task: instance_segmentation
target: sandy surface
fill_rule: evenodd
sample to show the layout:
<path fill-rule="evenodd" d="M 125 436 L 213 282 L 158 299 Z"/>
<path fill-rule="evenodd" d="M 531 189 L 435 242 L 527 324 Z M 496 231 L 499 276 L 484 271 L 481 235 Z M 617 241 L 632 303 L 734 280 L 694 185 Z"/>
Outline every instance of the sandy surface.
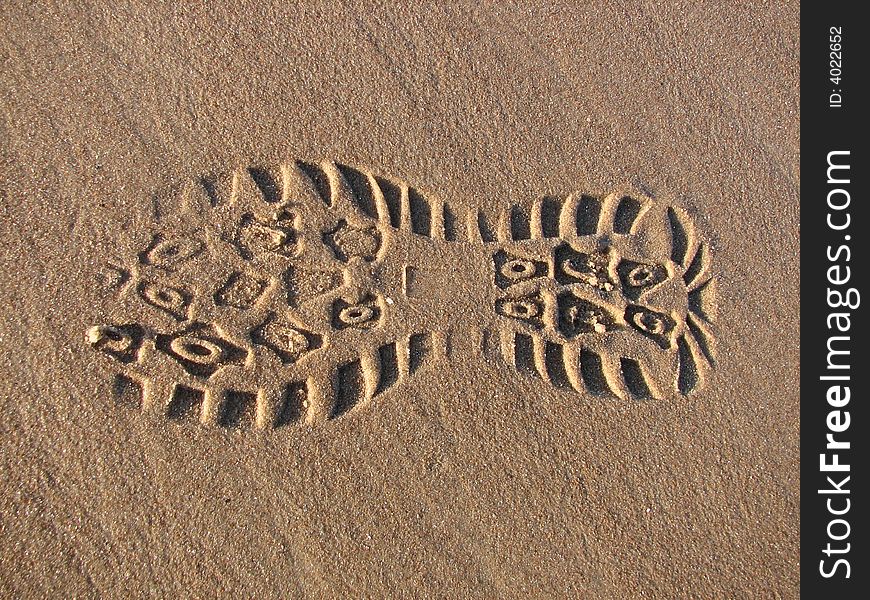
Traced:
<path fill-rule="evenodd" d="M 8 597 L 451 597 L 726 598 L 798 596 L 798 217 L 798 6 L 635 3 L 370 6 L 348 3 L 293 8 L 259 2 L 197 8 L 86 1 L 78 5 L 16 2 L 0 11 L 0 436 L 0 595 Z"/>

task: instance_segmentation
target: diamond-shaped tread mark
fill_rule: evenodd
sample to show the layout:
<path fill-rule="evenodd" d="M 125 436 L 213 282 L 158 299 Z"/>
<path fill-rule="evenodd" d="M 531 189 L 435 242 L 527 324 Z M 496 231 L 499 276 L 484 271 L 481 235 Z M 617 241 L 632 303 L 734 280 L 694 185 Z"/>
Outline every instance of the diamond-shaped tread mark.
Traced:
<path fill-rule="evenodd" d="M 346 262 L 355 257 L 359 257 L 367 261 L 373 261 L 381 247 L 382 242 L 380 233 L 375 226 L 363 228 L 352 226 L 342 219 L 335 228 L 324 235 L 323 241 L 340 261 Z"/>
<path fill-rule="evenodd" d="M 203 242 L 193 237 L 181 235 L 177 236 L 158 234 L 153 237 L 151 244 L 139 256 L 141 263 L 171 270 L 196 257 L 204 250 Z"/>
<path fill-rule="evenodd" d="M 183 289 L 151 281 L 142 281 L 137 286 L 137 291 L 142 300 L 148 304 L 170 315 L 178 321 L 185 321 L 188 317 L 188 311 L 192 296 L 189 292 Z"/>
<path fill-rule="evenodd" d="M 259 326 L 252 333 L 252 341 L 269 349 L 285 364 L 296 362 L 305 355 L 321 347 L 323 343 L 322 337 L 284 320 L 279 319 L 276 315 L 272 314 Z"/>
<path fill-rule="evenodd" d="M 202 377 L 209 377 L 222 367 L 228 364 L 241 364 L 245 359 L 247 352 L 222 337 L 213 326 L 201 323 L 195 323 L 190 327 L 176 335 L 157 335 L 156 340 L 156 347 L 177 361 L 191 375 Z"/>
<path fill-rule="evenodd" d="M 652 289 L 668 279 L 667 270 L 664 265 L 643 263 L 627 259 L 622 259 L 616 269 L 622 285 L 623 295 L 635 301 L 645 292 Z"/>
<path fill-rule="evenodd" d="M 501 315 L 510 318 L 526 323 L 537 329 L 543 328 L 543 318 L 545 310 L 545 306 L 544 301 L 539 294 L 531 294 L 526 296 L 513 298 L 503 298 L 496 301 L 496 312 Z"/>
<path fill-rule="evenodd" d="M 545 276 L 547 272 L 547 262 L 515 256 L 500 249 L 493 257 L 493 261 L 495 276 L 495 283 L 499 288 L 504 289 L 512 285 L 535 278 Z"/>
<path fill-rule="evenodd" d="M 663 349 L 668 349 L 672 346 L 671 336 L 676 326 L 676 322 L 670 317 L 664 314 L 639 306 L 632 305 L 627 307 L 625 314 L 625 321 L 633 328 L 645 336 L 651 339 Z"/>
<path fill-rule="evenodd" d="M 216 304 L 230 306 L 243 310 L 251 308 L 265 292 L 269 284 L 268 279 L 241 272 L 234 272 L 214 295 Z"/>

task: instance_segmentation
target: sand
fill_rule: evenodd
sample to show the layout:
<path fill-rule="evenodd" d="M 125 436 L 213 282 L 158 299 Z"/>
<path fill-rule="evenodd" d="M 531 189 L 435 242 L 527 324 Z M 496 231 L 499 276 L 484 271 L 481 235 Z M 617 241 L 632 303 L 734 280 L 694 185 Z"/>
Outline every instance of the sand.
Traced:
<path fill-rule="evenodd" d="M 5 597 L 512 598 L 797 598 L 799 581 L 798 346 L 799 35 L 797 3 L 753 6 L 682 3 L 306 4 L 227 3 L 201 7 L 84 0 L 80 5 L 14 2 L 0 11 L 0 274 L 0 595 Z"/>

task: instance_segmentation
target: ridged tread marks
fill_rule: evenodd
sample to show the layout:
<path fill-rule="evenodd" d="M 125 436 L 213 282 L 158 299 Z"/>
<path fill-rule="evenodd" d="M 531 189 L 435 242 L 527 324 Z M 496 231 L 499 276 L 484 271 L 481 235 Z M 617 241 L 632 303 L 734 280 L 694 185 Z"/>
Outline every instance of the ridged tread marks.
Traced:
<path fill-rule="evenodd" d="M 368 402 L 397 384 L 402 383 L 444 353 L 442 333 L 423 332 L 412 334 L 397 341 L 383 344 L 374 350 L 339 365 L 328 376 L 307 378 L 255 389 L 242 389 L 189 377 L 149 377 L 136 368 L 116 376 L 116 393 L 141 408 L 144 412 L 164 417 L 173 422 L 195 422 L 227 428 L 273 429 L 301 423 L 312 425 L 337 418 Z"/>
<path fill-rule="evenodd" d="M 346 202 L 364 216 L 377 221 L 385 226 L 435 240 L 451 242 L 480 241 L 481 236 L 477 221 L 477 214 L 434 198 L 407 183 L 336 161 L 324 161 L 316 162 L 297 160 L 287 164 L 245 167 L 229 173 L 214 173 L 198 178 L 189 193 L 191 203 L 209 207 L 229 205 L 254 196 L 261 197 L 266 203 L 275 204 L 292 200 L 291 182 L 298 181 L 300 175 L 308 182 L 314 195 L 329 209 Z M 483 241 L 492 241 L 485 235 Z"/>
<path fill-rule="evenodd" d="M 338 162 L 326 161 L 317 164 L 297 161 L 297 166 L 312 182 L 319 196 L 326 206 L 333 206 L 341 199 L 346 200 L 367 217 L 376 220 L 385 226 L 440 241 L 467 241 L 467 231 L 463 224 L 465 212 L 427 195 L 406 183 Z"/>
<path fill-rule="evenodd" d="M 583 347 L 550 341 L 532 333 L 501 330 L 499 355 L 504 362 L 519 371 L 541 379 L 561 388 L 570 388 L 580 392 L 587 391 L 597 396 L 614 396 L 624 399 L 658 399 L 662 396 L 652 379 L 637 360 L 623 357 L 618 358 Z"/>
<path fill-rule="evenodd" d="M 565 196 L 545 196 L 526 204 L 518 203 L 495 215 L 488 214 L 485 210 L 478 210 L 470 219 L 468 228 L 474 241 L 488 242 L 507 242 L 558 238 L 564 240 L 585 236 L 606 234 L 629 235 L 636 232 L 651 203 L 644 195 L 627 192 L 617 192 L 600 197 L 578 192 Z"/>
<path fill-rule="evenodd" d="M 634 235 L 648 227 L 657 228 L 663 239 L 671 238 L 669 255 L 676 268 L 676 276 L 683 280 L 687 297 L 687 312 L 673 342 L 675 372 L 673 390 L 686 395 L 702 386 L 715 360 L 715 346 L 710 323 L 716 316 L 715 281 L 710 274 L 709 246 L 698 238 L 691 218 L 681 208 L 657 206 L 653 211 L 653 201 L 646 194 L 635 191 L 617 191 L 600 196 L 577 192 L 563 197 L 547 196 L 525 204 L 517 204 L 494 214 L 480 209 L 468 226 L 480 243 L 505 244 L 550 239 L 558 243 L 586 237 L 604 242 Z M 519 370 L 533 373 L 558 386 L 574 383 L 595 394 L 642 398 L 658 397 L 662 394 L 649 375 L 643 362 L 627 356 L 615 357 L 586 347 L 576 352 L 569 343 L 560 351 L 549 341 L 539 340 L 533 332 L 518 334 L 506 330 L 502 344 L 502 355 Z M 565 360 L 558 358 L 576 354 Z M 652 223 L 649 215 L 657 217 Z"/>
<path fill-rule="evenodd" d="M 716 317 L 715 280 L 710 271 L 709 246 L 696 235 L 691 219 L 684 211 L 670 206 L 666 211 L 671 230 L 672 250 L 671 257 L 683 270 L 682 276 L 688 295 L 688 310 L 685 328 L 677 339 L 678 369 L 676 377 L 676 388 L 683 394 L 688 394 L 702 386 L 715 362 L 715 348 L 710 322 Z"/>
<path fill-rule="evenodd" d="M 360 216 L 377 221 L 379 225 L 438 241 L 457 241 L 484 244 L 540 240 L 567 241 L 584 236 L 628 236 L 637 232 L 652 205 L 646 195 L 618 192 L 602 196 L 576 193 L 565 196 L 548 196 L 514 206 L 494 216 L 486 210 L 463 211 L 430 197 L 410 185 L 334 161 L 312 162 L 297 161 L 279 165 L 260 165 L 200 177 L 186 193 L 184 202 L 201 212 L 230 205 L 252 206 L 255 202 L 278 207 L 293 200 L 300 182 L 324 214 L 350 207 Z M 319 371 L 306 378 L 291 371 L 279 386 L 258 389 L 249 377 L 238 385 L 199 380 L 189 376 L 150 378 L 133 364 L 118 378 L 126 395 L 134 388 L 144 411 L 158 411 L 172 420 L 194 419 L 228 428 L 273 428 L 300 422 L 315 423 L 336 418 L 364 404 L 421 368 L 431 356 L 438 354 L 439 334 L 414 334 L 397 342 L 378 342 L 355 357 L 335 356 L 338 365 L 329 373 Z M 625 398 L 659 398 L 662 393 L 645 370 L 650 366 L 634 358 L 612 355 L 587 347 L 556 342 L 531 332 L 525 333 L 501 331 L 502 356 L 510 365 L 560 387 Z M 679 393 L 688 394 L 703 384 L 716 351 L 709 323 L 715 315 L 715 282 L 710 273 L 709 247 L 697 238 L 691 221 L 683 210 L 669 207 L 665 211 L 671 234 L 671 258 L 678 266 L 688 294 L 689 313 L 674 345 L 677 368 L 674 385 Z M 275 280 L 274 272 L 263 275 L 234 271 L 228 274 L 225 286 L 214 292 L 214 304 L 241 309 L 252 307 Z M 185 323 L 190 299 L 181 295 L 167 308 L 140 289 L 140 295 L 153 307 Z"/>

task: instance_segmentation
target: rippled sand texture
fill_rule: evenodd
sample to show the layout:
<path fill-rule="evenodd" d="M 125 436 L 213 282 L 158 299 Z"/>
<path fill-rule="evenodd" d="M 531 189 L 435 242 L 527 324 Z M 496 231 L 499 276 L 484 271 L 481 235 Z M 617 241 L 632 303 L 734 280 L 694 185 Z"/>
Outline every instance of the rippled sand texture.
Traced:
<path fill-rule="evenodd" d="M 621 598 L 798 597 L 798 559 L 798 5 L 763 7 L 635 3 L 308 4 L 225 3 L 204 8 L 85 1 L 79 5 L 17 2 L 0 8 L 0 308 L 0 597 Z"/>

